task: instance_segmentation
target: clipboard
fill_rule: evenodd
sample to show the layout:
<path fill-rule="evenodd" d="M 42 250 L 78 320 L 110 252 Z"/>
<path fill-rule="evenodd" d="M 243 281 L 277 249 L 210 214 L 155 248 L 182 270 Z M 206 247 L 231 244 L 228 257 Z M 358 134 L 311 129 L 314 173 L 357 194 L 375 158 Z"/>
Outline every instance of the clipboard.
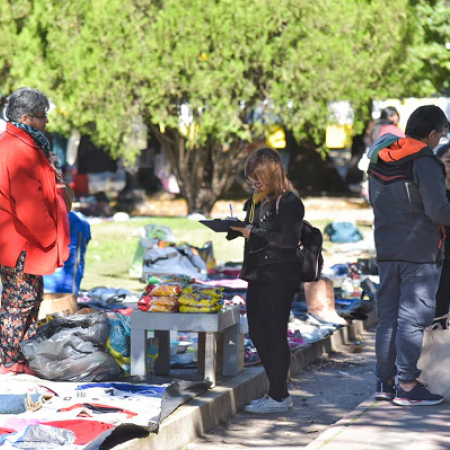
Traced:
<path fill-rule="evenodd" d="M 239 220 L 229 219 L 215 219 L 211 220 L 200 220 L 199 222 L 216 232 L 226 232 L 230 231 L 230 227 L 232 226 L 236 227 L 245 228 L 246 226 L 245 222 Z"/>

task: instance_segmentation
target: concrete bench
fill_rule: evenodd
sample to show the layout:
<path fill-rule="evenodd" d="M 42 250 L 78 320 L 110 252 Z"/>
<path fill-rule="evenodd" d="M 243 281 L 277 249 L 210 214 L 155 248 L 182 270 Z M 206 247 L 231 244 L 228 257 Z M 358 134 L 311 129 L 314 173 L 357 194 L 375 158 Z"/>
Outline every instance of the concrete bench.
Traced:
<path fill-rule="evenodd" d="M 223 333 L 223 368 L 222 375 L 227 376 L 236 376 L 239 371 L 239 332 L 240 310 L 239 305 L 224 309 L 218 313 L 166 313 L 148 312 L 137 310 L 132 313 L 131 318 L 131 375 L 145 376 L 147 369 L 147 360 L 146 356 L 147 342 L 147 330 L 153 330 L 159 342 L 158 356 L 154 369 L 156 375 L 168 375 L 170 371 L 170 330 L 205 333 L 205 368 L 204 377 L 211 382 L 213 387 L 216 381 L 216 359 L 217 355 L 215 333 Z"/>

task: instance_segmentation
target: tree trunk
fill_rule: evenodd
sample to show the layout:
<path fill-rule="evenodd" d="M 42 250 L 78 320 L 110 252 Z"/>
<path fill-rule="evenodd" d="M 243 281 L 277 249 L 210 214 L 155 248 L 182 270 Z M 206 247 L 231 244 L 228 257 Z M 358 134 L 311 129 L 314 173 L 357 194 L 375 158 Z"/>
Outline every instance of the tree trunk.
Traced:
<path fill-rule="evenodd" d="M 292 152 L 289 170 L 289 175 L 295 188 L 299 191 L 301 195 L 347 195 L 350 193 L 344 181 L 339 175 L 328 156 L 324 160 L 317 150 L 317 145 L 311 140 L 305 140 L 298 143 L 294 139 L 290 148 Z"/>
<path fill-rule="evenodd" d="M 187 141 L 176 129 L 167 128 L 163 134 L 158 126 L 150 125 L 151 131 L 159 141 L 167 155 L 178 183 L 182 197 L 186 200 L 189 214 L 196 212 L 209 215 L 217 199 L 230 188 L 235 176 L 239 160 L 239 156 L 246 146 L 243 141 L 235 139 L 226 147 L 216 140 L 208 139 L 204 145 L 197 144 L 193 149 L 186 148 Z"/>

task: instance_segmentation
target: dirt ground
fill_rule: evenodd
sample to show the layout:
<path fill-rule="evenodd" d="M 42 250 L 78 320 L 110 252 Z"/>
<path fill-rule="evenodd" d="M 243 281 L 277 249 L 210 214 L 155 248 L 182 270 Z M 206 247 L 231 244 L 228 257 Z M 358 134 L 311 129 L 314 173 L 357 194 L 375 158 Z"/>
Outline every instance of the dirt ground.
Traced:
<path fill-rule="evenodd" d="M 332 217 L 335 220 L 372 220 L 372 215 L 371 208 L 366 204 L 362 198 L 352 197 L 324 197 L 308 197 L 302 199 L 304 203 L 306 212 L 306 217 L 308 220 L 319 219 L 322 215 L 329 220 Z M 170 194 L 165 193 L 155 196 L 149 197 L 145 206 L 140 211 L 136 211 L 137 215 L 152 216 L 178 216 L 185 217 L 187 214 L 187 207 L 186 203 L 183 199 L 175 198 Z M 220 200 L 216 202 L 211 213 L 211 217 L 216 218 L 222 218 L 230 215 L 230 211 L 229 207 L 231 203 L 234 212 L 238 217 L 243 216 L 242 208 L 246 199 L 240 200 Z"/>
<path fill-rule="evenodd" d="M 320 361 L 299 374 L 292 380 L 290 390 L 295 406 L 288 414 L 254 415 L 243 413 L 231 418 L 229 422 L 224 423 L 212 430 L 203 437 L 185 446 L 181 450 L 236 450 L 241 449 L 264 450 L 280 450 L 304 448 L 331 425 L 335 423 L 371 395 L 375 386 L 373 371 L 375 365 L 374 342 L 374 332 L 370 331 L 361 336 L 361 344 L 351 345 L 341 352 L 323 356 Z"/>

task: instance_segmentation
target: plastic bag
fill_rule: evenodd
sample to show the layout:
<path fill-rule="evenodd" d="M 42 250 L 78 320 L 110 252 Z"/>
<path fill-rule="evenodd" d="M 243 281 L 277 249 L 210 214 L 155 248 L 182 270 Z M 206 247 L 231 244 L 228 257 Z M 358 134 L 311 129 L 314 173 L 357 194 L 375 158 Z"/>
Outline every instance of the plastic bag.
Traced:
<path fill-rule="evenodd" d="M 155 284 L 167 282 L 176 282 L 181 283 L 185 286 L 190 283 L 196 282 L 195 281 L 195 279 L 188 275 L 182 274 L 167 274 L 165 275 L 151 276 L 149 280 L 147 282 L 150 284 Z"/>
<path fill-rule="evenodd" d="M 178 300 L 179 304 L 190 306 L 212 306 L 219 302 L 219 297 L 214 297 L 209 295 L 194 293 L 187 293 L 181 295 Z"/>
<path fill-rule="evenodd" d="M 121 374 L 121 370 L 112 356 L 103 350 L 108 339 L 110 328 L 109 320 L 105 312 L 56 318 L 44 325 L 38 328 L 37 334 L 29 340 L 22 342 L 21 347 L 22 352 L 28 361 L 30 368 L 36 372 L 42 379 L 61 381 L 101 381 L 113 379 Z"/>
<path fill-rule="evenodd" d="M 176 297 L 153 297 L 145 293 L 141 298 L 138 303 L 138 308 L 143 311 L 164 312 L 174 312 L 178 311 L 178 302 Z"/>
<path fill-rule="evenodd" d="M 110 317 L 111 328 L 106 347 L 108 352 L 112 355 L 116 362 L 124 372 L 126 375 L 130 375 L 130 369 L 131 360 L 130 356 L 131 340 L 131 316 L 129 316 L 118 313 L 113 317 Z M 158 346 L 153 345 L 150 341 L 147 352 L 147 373 L 150 373 L 155 362 L 158 356 Z"/>
<path fill-rule="evenodd" d="M 197 293 L 211 296 L 220 298 L 222 295 L 222 291 L 225 289 L 222 287 L 213 287 L 211 286 L 198 283 L 194 283 L 192 284 L 187 286 L 182 292 L 182 294 Z"/>
<path fill-rule="evenodd" d="M 418 369 L 422 371 L 419 381 L 426 383 L 430 391 L 436 394 L 444 396 L 444 400 L 450 400 L 450 368 L 447 362 L 449 353 L 450 337 L 450 329 L 443 329 L 436 323 L 434 326 L 428 327 L 424 330 L 422 353 L 417 365 Z M 447 317 L 448 322 L 450 314 L 439 319 Z"/>
<path fill-rule="evenodd" d="M 223 305 L 223 301 L 219 301 L 218 303 L 212 306 L 198 306 L 200 307 L 193 306 L 181 305 L 179 309 L 179 312 L 184 313 L 213 313 L 218 312 L 222 309 Z"/>
<path fill-rule="evenodd" d="M 166 282 L 159 284 L 148 284 L 145 289 L 146 293 L 151 295 L 153 297 L 163 296 L 165 297 L 170 296 L 177 297 L 181 293 L 185 286 L 184 283 L 172 282 Z"/>
<path fill-rule="evenodd" d="M 208 275 L 206 265 L 198 255 L 194 255 L 192 251 L 188 248 L 180 247 L 169 247 L 165 248 L 156 248 L 145 251 L 143 256 L 142 281 L 146 282 L 150 276 L 155 275 L 179 274 L 180 273 L 185 274 L 195 279 L 206 280 Z"/>

